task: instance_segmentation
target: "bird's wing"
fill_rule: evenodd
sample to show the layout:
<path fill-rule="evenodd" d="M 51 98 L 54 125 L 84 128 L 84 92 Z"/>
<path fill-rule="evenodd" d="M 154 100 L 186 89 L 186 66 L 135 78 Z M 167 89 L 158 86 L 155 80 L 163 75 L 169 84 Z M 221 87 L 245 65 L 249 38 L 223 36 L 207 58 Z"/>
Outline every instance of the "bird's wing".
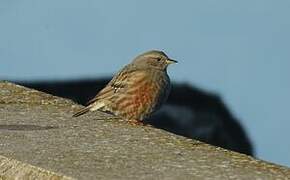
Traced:
<path fill-rule="evenodd" d="M 86 104 L 89 105 L 97 101 L 97 100 L 112 96 L 113 95 L 117 92 L 127 87 L 128 83 L 128 78 L 131 76 L 129 75 L 137 70 L 135 69 L 129 65 L 127 65 L 113 77 L 113 78 L 98 94 Z"/>

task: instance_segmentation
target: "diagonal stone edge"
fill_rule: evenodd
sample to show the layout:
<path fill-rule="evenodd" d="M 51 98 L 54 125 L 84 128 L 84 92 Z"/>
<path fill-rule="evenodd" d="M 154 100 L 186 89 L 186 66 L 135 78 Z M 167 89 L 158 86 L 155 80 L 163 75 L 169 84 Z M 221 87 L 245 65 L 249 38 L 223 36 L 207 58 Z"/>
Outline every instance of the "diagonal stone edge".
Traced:
<path fill-rule="evenodd" d="M 69 106 L 73 106 L 73 108 L 77 107 L 78 105 L 76 104 L 71 100 L 63 98 L 49 94 L 33 89 L 29 88 L 3 80 L 0 80 L 0 103 L 3 104 L 20 104 L 41 105 L 48 105 Z"/>
<path fill-rule="evenodd" d="M 0 179 L 29 179 L 58 180 L 73 180 L 74 178 L 58 174 L 38 167 L 28 164 L 9 158 L 0 155 Z"/>
<path fill-rule="evenodd" d="M 74 104 L 68 100 L 54 96 L 50 95 L 44 93 L 7 82 L 0 82 L 0 96 L 3 95 L 0 99 L 0 105 L 1 103 L 1 99 L 4 99 L 4 104 L 9 104 L 10 101 L 15 104 L 19 103 L 23 104 L 34 105 L 38 103 L 39 99 L 36 98 L 42 98 L 41 100 L 45 101 L 47 100 L 52 102 L 50 104 L 64 106 L 73 106 Z M 50 171 L 40 168 L 12 159 L 10 159 L 0 155 L 0 179 L 57 179 L 73 179 L 73 178 L 60 175 Z M 249 168 L 253 168 L 253 171 L 261 169 L 263 170 L 267 170 L 271 172 L 277 172 L 285 178 L 289 177 L 289 168 L 278 165 L 249 157 L 248 156 L 226 150 L 209 145 L 201 143 L 195 144 L 194 142 L 195 146 L 195 150 L 204 148 L 204 152 L 208 152 L 208 150 L 212 150 L 212 153 L 218 157 L 219 153 L 223 151 L 226 157 L 230 158 L 234 168 L 240 167 L 242 165 Z M 193 140 L 177 136 L 173 136 L 178 139 L 180 138 L 184 140 L 182 140 L 177 142 L 183 143 L 184 142 L 185 146 L 191 146 L 191 143 L 185 143 L 187 141 L 191 141 Z M 21 95 L 25 94 L 28 96 L 31 95 L 33 96 L 33 101 L 32 103 L 26 99 Z M 10 100 L 3 96 L 8 95 Z M 16 92 L 16 99 L 14 94 L 12 93 Z M 9 103 L 5 103 L 7 99 Z M 1 87 L 7 87 L 2 89 Z M 45 98 L 47 95 L 48 99 Z M 24 98 L 24 100 L 21 99 Z"/>

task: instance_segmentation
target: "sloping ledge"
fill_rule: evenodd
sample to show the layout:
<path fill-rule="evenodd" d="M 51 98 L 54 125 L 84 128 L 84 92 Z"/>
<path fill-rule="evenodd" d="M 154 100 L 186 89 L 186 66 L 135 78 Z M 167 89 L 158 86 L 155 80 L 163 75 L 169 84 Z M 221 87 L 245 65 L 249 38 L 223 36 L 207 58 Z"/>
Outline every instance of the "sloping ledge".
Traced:
<path fill-rule="evenodd" d="M 290 169 L 285 167 L 254 159 L 248 156 L 218 148 L 196 141 L 190 140 L 155 128 L 144 126 L 133 126 L 112 116 L 99 112 L 89 113 L 78 118 L 71 118 L 72 114 L 81 107 L 70 101 L 6 82 L 0 82 L 0 154 L 0 179 L 68 179 L 72 178 L 81 179 L 286 179 L 290 178 Z"/>
<path fill-rule="evenodd" d="M 10 159 L 3 156 L 0 156 L 0 179 L 44 179 L 63 180 L 72 180 L 73 178 L 68 177 L 60 175 L 57 174 L 50 171 L 45 170 L 41 168 L 20 162 L 13 159 Z"/>

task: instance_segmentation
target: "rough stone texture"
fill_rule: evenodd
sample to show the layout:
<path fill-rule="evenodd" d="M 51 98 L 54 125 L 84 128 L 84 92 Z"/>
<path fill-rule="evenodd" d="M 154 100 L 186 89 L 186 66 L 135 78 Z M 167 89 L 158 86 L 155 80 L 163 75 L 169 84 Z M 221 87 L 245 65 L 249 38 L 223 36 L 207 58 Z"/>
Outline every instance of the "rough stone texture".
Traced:
<path fill-rule="evenodd" d="M 0 154 L 6 157 L 0 157 L 0 178 L 9 179 L 14 177 L 32 179 L 66 179 L 70 177 L 80 179 L 290 179 L 290 169 L 285 167 L 254 159 L 248 156 L 218 148 L 196 141 L 190 140 L 155 128 L 142 126 L 133 126 L 110 115 L 99 112 L 93 112 L 77 118 L 71 118 L 72 114 L 80 107 L 73 102 L 19 86 L 6 82 L 0 82 Z"/>
<path fill-rule="evenodd" d="M 0 157 L 0 179 L 42 179 L 61 180 L 69 180 L 74 179 L 69 177 L 58 175 L 56 174 L 38 167 L 32 166 L 28 164 L 25 164 L 21 162 L 11 159 L 1 156 Z"/>

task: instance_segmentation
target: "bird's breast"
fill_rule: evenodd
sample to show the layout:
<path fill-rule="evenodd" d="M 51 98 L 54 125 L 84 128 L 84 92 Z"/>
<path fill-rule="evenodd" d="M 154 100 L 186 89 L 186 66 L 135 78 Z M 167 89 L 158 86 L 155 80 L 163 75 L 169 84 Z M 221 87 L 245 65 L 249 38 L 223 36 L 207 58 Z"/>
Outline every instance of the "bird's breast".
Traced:
<path fill-rule="evenodd" d="M 142 112 L 146 114 L 155 111 L 160 105 L 163 102 L 166 95 L 165 91 L 168 85 L 168 81 L 164 75 L 160 73 L 153 73 L 151 74 L 146 75 L 141 76 L 141 75 L 137 78 L 136 79 L 134 83 L 134 87 L 131 92 L 127 92 L 132 95 L 133 95 L 132 99 L 132 103 L 136 104 L 136 105 L 135 109 L 140 112 Z"/>
<path fill-rule="evenodd" d="M 167 78 L 163 74 L 159 74 L 144 72 L 139 72 L 133 75 L 128 83 L 128 86 L 124 90 L 121 96 L 118 96 L 117 105 L 116 103 L 118 109 L 122 109 L 122 114 L 128 118 L 133 118 L 141 120 L 146 117 L 157 109 L 162 103 L 166 97 L 165 88 L 167 88 L 169 82 Z"/>

